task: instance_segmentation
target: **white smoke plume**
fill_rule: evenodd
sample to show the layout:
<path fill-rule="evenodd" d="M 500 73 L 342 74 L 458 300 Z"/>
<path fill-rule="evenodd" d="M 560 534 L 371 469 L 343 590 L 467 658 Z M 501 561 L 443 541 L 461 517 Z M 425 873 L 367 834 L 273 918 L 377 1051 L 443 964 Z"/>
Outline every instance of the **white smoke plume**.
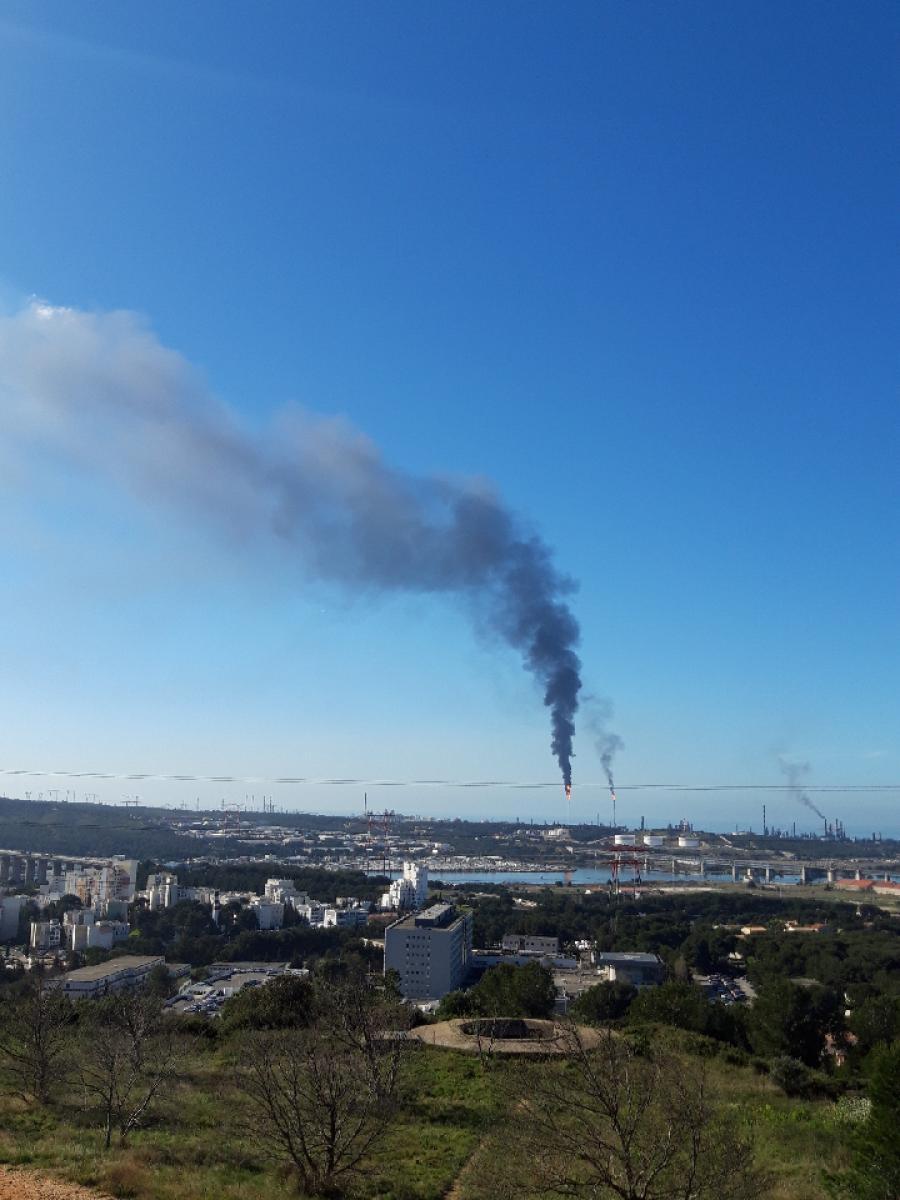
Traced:
<path fill-rule="evenodd" d="M 792 797 L 800 803 L 814 812 L 820 819 L 825 820 L 825 816 L 812 801 L 803 785 L 803 779 L 811 771 L 810 763 L 791 759 L 779 754 L 778 758 L 780 768 L 787 780 Z"/>
<path fill-rule="evenodd" d="M 608 727 L 613 715 L 613 706 L 609 700 L 590 696 L 586 701 L 587 715 L 587 725 L 594 739 L 594 743 L 602 765 L 610 791 L 614 793 L 615 787 L 613 769 L 613 760 L 618 751 L 624 749 L 624 743 L 621 737 Z"/>

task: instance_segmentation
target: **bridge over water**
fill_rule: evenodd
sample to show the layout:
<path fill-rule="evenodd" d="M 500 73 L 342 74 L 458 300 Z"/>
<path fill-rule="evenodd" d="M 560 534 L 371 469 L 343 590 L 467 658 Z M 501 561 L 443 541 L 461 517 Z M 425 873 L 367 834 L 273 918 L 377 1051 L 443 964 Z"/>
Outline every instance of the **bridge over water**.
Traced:
<path fill-rule="evenodd" d="M 699 875 L 731 875 L 733 880 L 763 878 L 767 883 L 777 878 L 796 877 L 803 884 L 824 880 L 833 883 L 840 879 L 865 879 L 890 881 L 900 869 L 900 861 L 884 859 L 849 859 L 827 858 L 796 860 L 780 858 L 737 857 L 714 852 L 702 852 L 688 855 L 658 850 L 650 854 L 640 847 L 635 857 L 641 861 L 645 872 L 654 870 Z"/>

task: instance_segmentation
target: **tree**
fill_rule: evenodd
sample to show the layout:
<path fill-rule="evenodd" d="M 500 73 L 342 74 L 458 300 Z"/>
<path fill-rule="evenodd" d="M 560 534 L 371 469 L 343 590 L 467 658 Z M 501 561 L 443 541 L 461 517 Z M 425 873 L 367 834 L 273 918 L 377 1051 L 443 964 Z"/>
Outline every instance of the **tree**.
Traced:
<path fill-rule="evenodd" d="M 825 1042 L 825 1034 L 839 1032 L 841 1023 L 839 997 L 829 989 L 818 986 L 803 987 L 787 979 L 770 980 L 761 987 L 750 1014 L 750 1039 L 754 1050 L 759 1054 L 772 1056 L 783 1055 L 798 1058 L 808 1066 L 816 1067 L 821 1058 Z"/>
<path fill-rule="evenodd" d="M 534 962 L 521 966 L 504 964 L 488 969 L 470 993 L 475 1009 L 480 1015 L 541 1018 L 549 1017 L 554 1010 L 556 994 L 552 973 L 538 963 Z"/>
<path fill-rule="evenodd" d="M 710 1015 L 710 1004 L 702 990 L 698 986 L 685 982 L 671 980 L 659 986 L 642 989 L 628 1010 L 629 1022 L 658 1022 L 701 1033 L 707 1032 Z"/>
<path fill-rule="evenodd" d="M 62 994 L 45 983 L 42 976 L 36 972 L 21 993 L 5 996 L 0 1003 L 0 1053 L 21 1095 L 45 1104 L 50 1100 L 52 1085 L 64 1082 L 65 1070 L 72 1033 L 73 1017 L 71 1005 Z"/>
<path fill-rule="evenodd" d="M 230 902 L 221 908 L 219 919 L 219 928 L 223 931 L 227 931 L 233 934 L 258 930 L 259 926 L 257 916 L 253 909 L 243 905 L 238 899 Z"/>
<path fill-rule="evenodd" d="M 320 984 L 315 1022 L 306 1028 L 255 1033 L 242 1046 L 237 1081 L 247 1100 L 245 1128 L 262 1153 L 293 1168 L 304 1191 L 312 1195 L 337 1195 L 360 1170 L 362 1162 L 387 1129 L 395 1116 L 399 1073 L 407 1044 L 392 1023 L 393 1006 L 385 1004 L 365 986 L 356 983 L 332 988 Z"/>
<path fill-rule="evenodd" d="M 81 899 L 72 893 L 66 893 L 61 897 L 59 901 L 53 901 L 47 907 L 45 914 L 45 919 L 56 919 L 61 921 L 67 911 L 78 911 L 83 907 Z"/>
<path fill-rule="evenodd" d="M 473 992 L 462 989 L 458 989 L 446 994 L 441 1000 L 436 1014 L 440 1020 L 445 1020 L 475 1016 L 479 1015 L 477 1002 L 473 997 Z"/>
<path fill-rule="evenodd" d="M 638 993 L 636 987 L 626 982 L 615 981 L 600 983 L 586 990 L 576 999 L 570 1011 L 573 1018 L 592 1024 L 602 1025 L 623 1018 L 628 1012 Z"/>
<path fill-rule="evenodd" d="M 894 1040 L 900 1032 L 900 1003 L 894 996 L 880 995 L 864 1000 L 854 1011 L 850 1020 L 850 1029 L 857 1037 L 859 1050 L 863 1055 L 881 1043 L 888 1044 Z"/>
<path fill-rule="evenodd" d="M 752 1146 L 740 1136 L 730 1115 L 713 1104 L 703 1072 L 664 1054 L 640 1057 L 625 1039 L 608 1030 L 602 1033 L 598 1048 L 588 1050 L 574 1026 L 567 1031 L 567 1063 L 558 1059 L 525 1065 L 512 1096 L 511 1129 L 514 1150 L 496 1194 L 521 1197 L 538 1193 L 605 1200 L 747 1200 L 763 1195 L 768 1183 L 754 1164 Z"/>
<path fill-rule="evenodd" d="M 165 1084 L 175 1076 L 177 1061 L 177 1045 L 173 1034 L 163 1026 L 161 1002 L 155 996 L 138 992 L 119 992 L 100 1000 L 86 1001 L 80 1010 L 81 1040 L 79 1059 L 79 1077 L 85 1093 L 93 1099 L 102 1116 L 105 1148 L 110 1148 L 113 1130 L 117 1130 L 122 1146 L 131 1131 L 142 1123 Z"/>
<path fill-rule="evenodd" d="M 848 1170 L 827 1179 L 831 1194 L 853 1200 L 896 1200 L 900 1195 L 900 1138 L 896 1135 L 900 1124 L 900 1045 L 878 1047 L 873 1054 L 874 1061 L 868 1091 L 871 1108 L 868 1118 L 852 1139 L 852 1161 Z"/>
<path fill-rule="evenodd" d="M 280 976 L 258 987 L 245 987 L 236 995 L 226 1001 L 221 1014 L 221 1022 L 224 1033 L 239 1029 L 276 1029 L 306 1026 L 311 1021 L 313 1001 L 313 986 L 307 979 L 295 976 Z"/>
<path fill-rule="evenodd" d="M 160 963 L 153 967 L 148 974 L 144 986 L 145 994 L 164 1000 L 172 996 L 177 989 L 177 984 L 164 963 Z"/>
<path fill-rule="evenodd" d="M 702 974 L 707 974 L 714 969 L 716 963 L 707 937 L 699 935 L 693 942 L 689 949 L 689 957 L 691 968 Z"/>

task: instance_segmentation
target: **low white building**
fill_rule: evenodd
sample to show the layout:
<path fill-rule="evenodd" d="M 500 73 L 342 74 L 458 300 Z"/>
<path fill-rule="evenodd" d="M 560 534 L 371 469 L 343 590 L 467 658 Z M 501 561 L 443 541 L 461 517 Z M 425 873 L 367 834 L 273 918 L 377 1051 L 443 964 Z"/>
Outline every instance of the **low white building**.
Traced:
<path fill-rule="evenodd" d="M 559 939 L 555 937 L 538 936 L 527 934 L 505 934 L 502 939 L 501 947 L 504 952 L 512 953 L 557 956 L 559 952 Z"/>
<path fill-rule="evenodd" d="M 127 955 L 92 966 L 79 968 L 64 975 L 47 980 L 47 986 L 58 989 L 71 999 L 90 998 L 121 990 L 142 986 L 153 968 L 166 962 L 162 956 L 138 956 Z"/>
<path fill-rule="evenodd" d="M 609 982 L 624 982 L 640 987 L 661 983 L 665 976 L 664 964 L 657 954 L 643 952 L 597 952 L 596 963 L 603 978 Z"/>
<path fill-rule="evenodd" d="M 92 926 L 88 926 L 87 947 L 111 950 L 115 944 L 128 939 L 130 932 L 129 923 L 106 920 L 95 922 Z"/>

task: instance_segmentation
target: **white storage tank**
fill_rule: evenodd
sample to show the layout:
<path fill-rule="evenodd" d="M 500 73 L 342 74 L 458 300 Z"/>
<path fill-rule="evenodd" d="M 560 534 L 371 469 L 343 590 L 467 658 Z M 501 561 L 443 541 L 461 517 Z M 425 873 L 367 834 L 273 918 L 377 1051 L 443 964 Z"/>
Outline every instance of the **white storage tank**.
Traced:
<path fill-rule="evenodd" d="M 636 838 L 634 834 L 614 834 L 614 846 L 634 846 L 636 842 Z"/>
<path fill-rule="evenodd" d="M 665 837 L 662 835 L 644 833 L 642 840 L 645 847 L 662 847 L 665 843 Z"/>
<path fill-rule="evenodd" d="M 684 835 L 678 837 L 678 847 L 684 849 L 695 849 L 699 848 L 700 842 L 698 838 Z"/>

